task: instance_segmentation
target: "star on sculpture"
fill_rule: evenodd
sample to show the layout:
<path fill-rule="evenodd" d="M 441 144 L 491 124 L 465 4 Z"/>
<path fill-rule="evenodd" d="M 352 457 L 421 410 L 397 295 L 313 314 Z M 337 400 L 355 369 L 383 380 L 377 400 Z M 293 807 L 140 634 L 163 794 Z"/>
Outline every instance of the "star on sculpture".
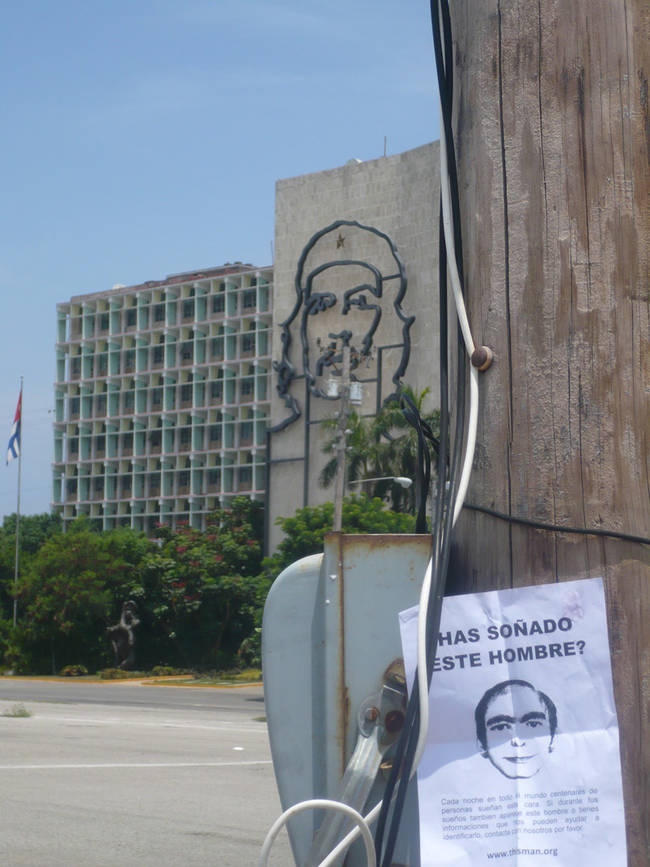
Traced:
<path fill-rule="evenodd" d="M 344 246 L 345 240 L 344 235 L 343 237 L 341 233 L 339 233 L 338 237 L 336 240 L 336 248 L 338 249 Z"/>

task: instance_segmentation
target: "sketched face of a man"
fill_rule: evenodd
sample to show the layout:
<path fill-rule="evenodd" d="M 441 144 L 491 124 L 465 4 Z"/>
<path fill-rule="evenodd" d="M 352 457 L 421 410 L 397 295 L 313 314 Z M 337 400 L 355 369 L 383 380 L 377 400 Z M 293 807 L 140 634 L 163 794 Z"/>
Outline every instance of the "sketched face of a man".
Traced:
<path fill-rule="evenodd" d="M 554 735 L 554 720 L 550 720 L 550 709 L 538 693 L 531 685 L 510 685 L 491 699 L 485 710 L 484 756 L 506 777 L 514 779 L 530 778 L 539 772 L 551 748 Z"/>

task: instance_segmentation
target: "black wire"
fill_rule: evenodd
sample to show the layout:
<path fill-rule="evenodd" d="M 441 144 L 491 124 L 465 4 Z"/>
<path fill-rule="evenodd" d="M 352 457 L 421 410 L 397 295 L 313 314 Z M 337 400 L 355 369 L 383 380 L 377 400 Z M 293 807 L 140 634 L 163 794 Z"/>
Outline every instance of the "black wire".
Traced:
<path fill-rule="evenodd" d="M 405 419 L 416 431 L 418 442 L 416 469 L 416 522 L 415 533 L 427 533 L 426 518 L 426 508 L 427 496 L 431 481 L 431 456 L 427 441 L 433 450 L 437 451 L 439 444 L 430 426 L 422 417 L 412 398 L 406 392 L 402 392 L 400 396 L 401 409 Z"/>
<path fill-rule="evenodd" d="M 453 70 L 451 25 L 449 13 L 448 0 L 430 0 L 434 47 L 438 75 L 443 127 L 441 134 L 445 140 L 452 212 L 452 222 L 454 233 L 455 255 L 461 286 L 464 284 L 461 224 L 460 220 L 459 193 L 453 134 L 451 123 L 453 108 Z M 444 50 L 440 28 L 440 16 L 442 20 L 444 39 Z"/>
<path fill-rule="evenodd" d="M 435 656 L 444 588 L 449 561 L 453 514 L 457 491 L 464 433 L 465 407 L 466 358 L 459 327 L 458 342 L 457 408 L 453 455 L 449 475 L 449 487 L 445 484 L 447 476 L 446 458 L 449 420 L 448 393 L 449 372 L 447 362 L 447 262 L 441 218 L 439 227 L 440 243 L 440 257 L 441 413 L 440 447 L 438 453 L 438 490 L 435 521 L 433 529 L 432 580 L 427 615 L 426 645 L 427 653 L 427 682 L 430 683 Z M 416 678 L 407 709 L 405 724 L 385 793 L 375 839 L 377 863 L 387 867 L 391 863 L 398 832 L 419 732 L 419 691 Z M 455 237 L 455 254 L 462 287 L 463 271 L 458 184 L 451 126 L 451 112 L 453 93 L 451 30 L 447 0 L 440 0 L 442 9 L 431 0 L 432 25 L 441 100 L 452 204 L 452 215 Z M 388 813 L 397 781 L 399 781 L 384 853 L 381 859 L 383 840 Z M 445 41 L 443 58 L 439 14 L 442 19 Z"/>
<path fill-rule="evenodd" d="M 465 502 L 463 507 L 470 510 L 484 513 L 510 523 L 514 523 L 552 532 L 570 534 L 589 535 L 614 538 L 639 544 L 650 545 L 650 538 L 635 535 L 623 532 L 601 528 L 585 528 L 553 524 L 506 514 L 491 508 Z"/>
<path fill-rule="evenodd" d="M 433 556 L 431 590 L 428 604 L 426 636 L 427 684 L 430 684 L 437 644 L 444 589 L 448 567 L 451 544 L 452 519 L 457 493 L 464 432 L 466 357 L 460 333 L 459 335 L 458 384 L 458 408 L 449 488 L 441 483 L 439 487 L 437 520 Z M 391 866 L 404 806 L 420 729 L 419 704 L 419 689 L 414 688 L 409 700 L 405 729 L 393 767 L 390 791 L 384 793 L 385 815 L 388 810 L 396 782 L 397 790 L 381 867 Z M 381 854 L 381 846 L 384 830 L 378 828 L 375 845 L 377 852 Z M 441 491 L 445 496 L 441 503 Z M 415 687 L 418 682 L 416 673 Z"/>
<path fill-rule="evenodd" d="M 447 297 L 447 262 L 441 218 L 439 224 L 439 311 L 440 333 L 440 435 L 438 455 L 438 484 L 434 525 L 432 529 L 434 551 L 438 548 L 441 519 L 443 512 L 443 498 L 446 487 L 449 415 L 448 394 L 448 386 L 449 372 L 448 368 Z M 375 832 L 375 845 L 379 867 L 385 829 L 395 787 L 402 772 L 403 759 L 413 731 L 419 732 L 419 687 L 416 675 L 407 708 L 404 727 L 398 743 L 391 771 L 384 793 L 382 805 Z"/>
<path fill-rule="evenodd" d="M 433 553 L 439 549 L 439 535 L 441 531 L 441 521 L 444 510 L 444 496 L 446 489 L 449 416 L 448 389 L 449 370 L 448 365 L 448 343 L 447 320 L 448 315 L 447 294 L 447 260 L 443 233 L 442 218 L 439 222 L 439 311 L 440 333 L 440 434 L 438 454 L 438 485 L 432 534 Z M 419 729 L 419 683 L 416 675 L 406 711 L 404 726 L 397 745 L 390 774 L 384 792 L 382 804 L 375 831 L 375 844 L 377 867 L 380 867 L 383 842 L 394 792 L 401 774 L 404 774 L 404 756 L 413 737 L 417 740 Z"/>

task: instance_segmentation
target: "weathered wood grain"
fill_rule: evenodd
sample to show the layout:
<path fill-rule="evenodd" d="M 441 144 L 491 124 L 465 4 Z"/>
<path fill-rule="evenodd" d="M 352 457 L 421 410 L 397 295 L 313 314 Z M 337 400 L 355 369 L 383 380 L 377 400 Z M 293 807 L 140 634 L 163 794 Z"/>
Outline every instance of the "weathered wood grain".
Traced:
<path fill-rule="evenodd" d="M 607 528 L 650 537 L 650 492 L 648 461 L 649 316 L 648 243 L 649 234 L 648 5 L 646 0 L 548 0 L 458 0 L 451 4 L 456 72 L 454 127 L 457 141 L 467 292 L 475 341 L 492 347 L 496 361 L 481 381 L 481 417 L 476 460 L 468 500 L 512 515 L 565 526 Z M 452 589 L 461 592 L 601 575 L 605 578 L 616 699 L 620 722 L 630 866 L 645 867 L 650 861 L 650 549 L 636 543 L 534 530 L 466 510 L 459 523 L 454 548 Z"/>

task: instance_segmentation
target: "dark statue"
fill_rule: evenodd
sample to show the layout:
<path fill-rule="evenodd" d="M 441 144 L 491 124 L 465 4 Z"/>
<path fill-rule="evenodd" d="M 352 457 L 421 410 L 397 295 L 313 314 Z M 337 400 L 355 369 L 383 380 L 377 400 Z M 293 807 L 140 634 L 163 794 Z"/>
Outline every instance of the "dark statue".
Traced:
<path fill-rule="evenodd" d="M 140 622 L 137 616 L 137 607 L 133 601 L 127 600 L 123 605 L 119 623 L 105 629 L 115 656 L 115 663 L 118 668 L 127 670 L 135 663 L 135 630 Z"/>

